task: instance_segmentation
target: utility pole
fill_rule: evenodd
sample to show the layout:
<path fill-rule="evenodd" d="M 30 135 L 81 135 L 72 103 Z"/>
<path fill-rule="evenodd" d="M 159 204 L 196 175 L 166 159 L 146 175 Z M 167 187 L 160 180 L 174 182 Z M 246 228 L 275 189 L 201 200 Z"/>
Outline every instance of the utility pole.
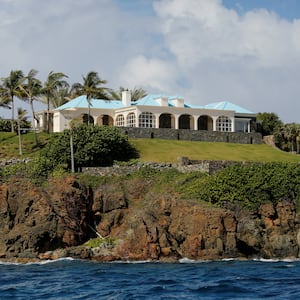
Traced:
<path fill-rule="evenodd" d="M 74 155 L 73 140 L 73 130 L 74 129 L 70 128 L 70 142 L 71 158 L 71 172 L 74 173 L 75 173 Z"/>

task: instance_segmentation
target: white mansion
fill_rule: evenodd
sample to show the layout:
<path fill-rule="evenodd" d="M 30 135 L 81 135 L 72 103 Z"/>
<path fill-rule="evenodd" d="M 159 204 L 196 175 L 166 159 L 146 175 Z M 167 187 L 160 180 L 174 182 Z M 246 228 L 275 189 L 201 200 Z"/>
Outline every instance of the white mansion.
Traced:
<path fill-rule="evenodd" d="M 194 106 L 186 103 L 182 97 L 176 96 L 154 95 L 149 95 L 135 102 L 131 102 L 131 93 L 125 90 L 122 94 L 122 101 L 118 100 L 110 100 L 92 99 L 90 102 L 90 123 L 101 125 L 110 125 L 120 127 L 161 128 L 188 129 L 195 130 L 202 130 L 228 132 L 251 132 L 251 123 L 256 121 L 256 114 L 234 104 L 229 102 L 221 102 L 213 103 L 203 106 Z M 89 106 L 87 101 L 86 96 L 80 96 L 55 109 L 51 113 L 52 117 L 53 132 L 61 132 L 70 127 L 70 122 L 75 119 L 83 121 L 87 119 Z M 46 121 L 45 112 L 39 112 L 37 115 L 39 128 L 43 128 Z"/>

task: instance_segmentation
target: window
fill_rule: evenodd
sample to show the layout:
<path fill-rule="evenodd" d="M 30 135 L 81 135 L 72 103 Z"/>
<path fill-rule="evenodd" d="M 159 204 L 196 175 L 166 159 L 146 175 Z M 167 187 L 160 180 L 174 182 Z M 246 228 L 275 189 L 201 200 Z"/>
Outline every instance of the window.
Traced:
<path fill-rule="evenodd" d="M 128 113 L 127 120 L 127 127 L 136 127 L 136 118 L 134 113 L 130 113 L 129 115 Z"/>
<path fill-rule="evenodd" d="M 150 112 L 143 112 L 139 117 L 139 127 L 146 128 L 154 128 L 155 126 L 155 116 Z"/>
<path fill-rule="evenodd" d="M 116 118 L 116 126 L 119 127 L 124 127 L 125 125 L 125 120 L 123 115 L 118 115 Z"/>
<path fill-rule="evenodd" d="M 216 130 L 218 131 L 227 132 L 231 132 L 232 130 L 232 123 L 230 119 L 226 116 L 221 116 L 217 119 L 216 124 Z"/>

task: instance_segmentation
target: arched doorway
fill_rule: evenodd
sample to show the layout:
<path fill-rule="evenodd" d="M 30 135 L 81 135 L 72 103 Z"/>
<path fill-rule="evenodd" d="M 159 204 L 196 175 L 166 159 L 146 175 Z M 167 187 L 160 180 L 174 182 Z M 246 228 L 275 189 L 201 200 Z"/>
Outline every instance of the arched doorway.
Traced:
<path fill-rule="evenodd" d="M 193 127 L 193 119 L 191 115 L 184 114 L 179 117 L 179 129 L 192 129 Z"/>
<path fill-rule="evenodd" d="M 168 113 L 164 113 L 159 116 L 159 128 L 174 128 L 175 126 L 175 119 L 173 115 Z"/>
<path fill-rule="evenodd" d="M 213 120 L 210 116 L 206 115 L 205 115 L 198 117 L 198 130 L 203 130 L 212 131 L 213 129 Z"/>
<path fill-rule="evenodd" d="M 74 118 L 73 118 L 71 122 L 74 124 L 88 124 L 88 123 L 92 125 L 94 124 L 94 119 L 91 115 L 85 114 L 80 114 L 80 115 Z"/>
<path fill-rule="evenodd" d="M 113 118 L 111 116 L 107 115 L 102 115 L 97 118 L 97 123 L 98 125 L 113 126 L 114 122 L 113 124 Z"/>

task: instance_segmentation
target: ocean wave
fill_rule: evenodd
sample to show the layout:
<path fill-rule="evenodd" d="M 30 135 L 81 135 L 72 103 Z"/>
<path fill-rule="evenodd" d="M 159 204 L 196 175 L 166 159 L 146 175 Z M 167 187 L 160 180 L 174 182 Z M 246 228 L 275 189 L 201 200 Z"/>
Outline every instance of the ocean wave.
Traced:
<path fill-rule="evenodd" d="M 188 263 L 186 264 L 193 263 L 205 263 L 213 261 L 211 260 L 198 260 L 190 259 L 186 257 L 182 258 L 177 261 L 180 263 Z"/>
<path fill-rule="evenodd" d="M 270 259 L 260 258 L 256 258 L 252 260 L 255 261 L 261 262 L 272 263 L 285 262 L 288 263 L 299 262 L 300 260 L 299 258 L 293 258 L 277 259 Z"/>
<path fill-rule="evenodd" d="M 69 257 L 63 257 L 65 258 L 61 258 L 50 260 L 44 260 L 28 262 L 25 263 L 21 262 L 5 261 L 1 261 L 0 259 L 0 265 L 18 265 L 22 266 L 35 265 L 42 265 L 54 263 L 61 261 L 72 261 L 76 259 Z"/>
<path fill-rule="evenodd" d="M 150 260 L 123 260 L 125 261 L 120 260 L 107 262 L 107 263 L 111 263 L 116 264 L 116 263 L 123 264 L 140 264 L 151 263 L 155 263 L 158 261 L 154 261 L 149 259 Z"/>

